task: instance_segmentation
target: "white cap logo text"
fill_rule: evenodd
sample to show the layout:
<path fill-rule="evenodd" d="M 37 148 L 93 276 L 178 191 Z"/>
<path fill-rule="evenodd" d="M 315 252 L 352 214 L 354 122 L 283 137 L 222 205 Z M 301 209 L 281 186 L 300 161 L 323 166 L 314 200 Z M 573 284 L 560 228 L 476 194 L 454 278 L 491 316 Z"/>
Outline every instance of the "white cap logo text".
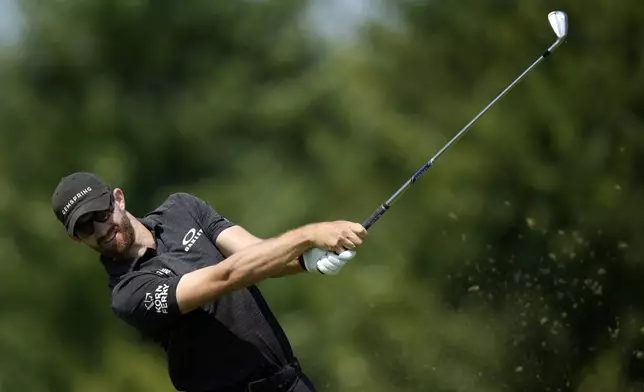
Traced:
<path fill-rule="evenodd" d="M 88 194 L 88 193 L 92 191 L 92 187 L 87 187 L 79 192 L 70 199 L 64 207 L 62 211 L 63 216 L 65 216 L 71 207 L 84 196 Z"/>

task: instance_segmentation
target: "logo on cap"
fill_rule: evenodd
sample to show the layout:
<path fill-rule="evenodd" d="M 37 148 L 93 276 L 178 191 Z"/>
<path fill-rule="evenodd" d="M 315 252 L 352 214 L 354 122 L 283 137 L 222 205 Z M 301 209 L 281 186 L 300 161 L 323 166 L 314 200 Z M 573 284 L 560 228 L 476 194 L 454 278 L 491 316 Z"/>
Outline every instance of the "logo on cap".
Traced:
<path fill-rule="evenodd" d="M 92 187 L 87 187 L 76 194 L 70 199 L 69 200 L 62 210 L 62 215 L 65 216 L 69 210 L 76 202 L 81 200 L 85 195 L 92 191 Z"/>

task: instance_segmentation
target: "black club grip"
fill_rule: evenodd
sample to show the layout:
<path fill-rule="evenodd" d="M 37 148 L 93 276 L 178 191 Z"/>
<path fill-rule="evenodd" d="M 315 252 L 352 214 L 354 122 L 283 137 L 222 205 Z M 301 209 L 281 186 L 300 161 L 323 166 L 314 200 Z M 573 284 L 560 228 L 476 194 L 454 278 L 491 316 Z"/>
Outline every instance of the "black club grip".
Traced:
<path fill-rule="evenodd" d="M 384 204 L 380 206 L 371 214 L 371 216 L 370 217 L 366 219 L 363 223 L 363 227 L 368 230 L 389 208 L 390 207 Z"/>

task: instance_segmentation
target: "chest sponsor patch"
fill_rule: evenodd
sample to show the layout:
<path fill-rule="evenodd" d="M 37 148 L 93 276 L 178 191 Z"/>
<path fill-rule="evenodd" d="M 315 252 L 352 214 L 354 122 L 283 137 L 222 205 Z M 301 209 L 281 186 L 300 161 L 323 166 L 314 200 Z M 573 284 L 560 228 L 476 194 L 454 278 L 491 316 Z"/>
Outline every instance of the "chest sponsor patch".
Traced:
<path fill-rule="evenodd" d="M 188 252 L 196 242 L 201 236 L 203 234 L 203 230 L 199 228 L 198 232 L 195 228 L 191 228 L 184 236 L 182 240 L 182 244 L 184 247 L 184 252 Z"/>

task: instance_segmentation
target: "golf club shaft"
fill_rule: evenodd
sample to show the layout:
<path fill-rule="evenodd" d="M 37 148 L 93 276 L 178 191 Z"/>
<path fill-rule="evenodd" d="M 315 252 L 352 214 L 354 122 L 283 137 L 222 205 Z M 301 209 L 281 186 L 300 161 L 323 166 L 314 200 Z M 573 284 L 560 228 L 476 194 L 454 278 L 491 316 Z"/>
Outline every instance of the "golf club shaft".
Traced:
<path fill-rule="evenodd" d="M 397 199 L 417 181 L 419 177 L 429 169 L 442 153 L 463 136 L 475 122 L 509 91 L 529 72 L 545 58 L 558 46 L 564 41 L 560 38 L 542 55 L 535 61 L 520 75 L 502 91 L 481 111 L 446 144 L 396 191 L 393 195 L 373 212 L 370 217 L 365 220 L 362 225 L 368 230 L 383 215 L 384 215 Z"/>

